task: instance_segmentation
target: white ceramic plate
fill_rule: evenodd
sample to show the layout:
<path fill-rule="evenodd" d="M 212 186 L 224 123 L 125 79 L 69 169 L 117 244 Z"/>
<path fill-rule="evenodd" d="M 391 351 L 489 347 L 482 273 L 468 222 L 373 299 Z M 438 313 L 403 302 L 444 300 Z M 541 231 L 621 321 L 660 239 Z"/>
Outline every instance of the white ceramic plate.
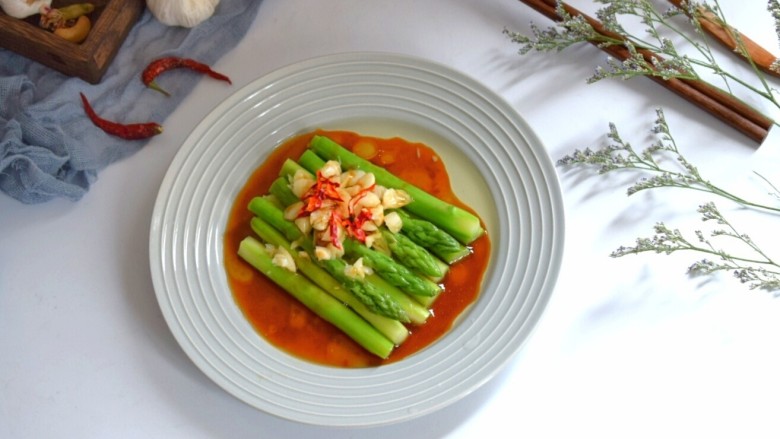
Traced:
<path fill-rule="evenodd" d="M 249 84 L 221 104 L 197 126 L 176 155 L 164 179 L 154 208 L 150 240 L 150 265 L 157 298 L 170 329 L 189 357 L 205 374 L 230 393 L 254 407 L 283 418 L 310 424 L 332 426 L 373 426 L 402 421 L 430 413 L 461 399 L 492 377 L 519 350 L 544 311 L 559 271 L 564 238 L 564 218 L 559 185 L 550 158 L 527 124 L 502 99 L 472 79 L 446 67 L 420 59 L 381 53 L 352 53 L 317 58 L 283 68 Z M 341 369 L 308 363 L 277 350 L 254 331 L 234 301 L 223 266 L 223 234 L 232 202 L 248 176 L 288 137 L 315 129 L 346 129 L 377 136 L 398 136 L 428 144 L 443 158 L 457 195 L 481 214 L 493 243 L 491 259 L 480 297 L 443 338 L 421 352 L 396 363 L 375 368 Z"/>

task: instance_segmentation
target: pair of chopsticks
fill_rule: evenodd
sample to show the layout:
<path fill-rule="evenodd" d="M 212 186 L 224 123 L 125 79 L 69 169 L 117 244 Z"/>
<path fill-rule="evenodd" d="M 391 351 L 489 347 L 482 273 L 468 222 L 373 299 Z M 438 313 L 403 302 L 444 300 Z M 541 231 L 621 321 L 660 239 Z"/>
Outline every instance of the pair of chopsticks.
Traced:
<path fill-rule="evenodd" d="M 771 119 L 727 93 L 703 81 L 672 78 L 667 80 L 651 75 L 651 79 L 714 116 L 760 144 L 766 138 L 773 123 Z M 718 23 L 717 19 L 713 18 L 702 20 L 702 28 L 724 45 L 733 50 L 737 45 L 733 37 L 735 30 L 726 28 Z M 559 2 L 570 16 L 580 16 L 590 24 L 595 31 L 612 39 L 625 40 L 622 36 L 610 31 L 600 22 L 565 3 Z M 751 56 L 761 56 L 753 59 L 757 66 L 768 71 L 774 57 L 755 43 L 740 35 L 742 41 Z M 556 12 L 557 0 L 520 0 L 524 3 L 554 21 L 563 20 Z M 622 61 L 628 59 L 630 55 L 629 50 L 619 44 L 600 48 L 615 58 Z M 636 49 L 649 63 L 653 58 L 662 60 L 661 56 L 642 48 Z M 679 7 L 682 0 L 668 0 Z"/>

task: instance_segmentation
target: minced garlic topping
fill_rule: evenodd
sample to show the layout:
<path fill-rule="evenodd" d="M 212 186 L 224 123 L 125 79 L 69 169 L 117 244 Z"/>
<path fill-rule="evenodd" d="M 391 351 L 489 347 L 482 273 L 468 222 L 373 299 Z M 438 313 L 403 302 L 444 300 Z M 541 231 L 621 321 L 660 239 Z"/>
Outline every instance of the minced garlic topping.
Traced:
<path fill-rule="evenodd" d="M 315 256 L 319 259 L 329 259 L 343 255 L 343 241 L 348 237 L 353 238 L 371 247 L 380 235 L 376 233 L 379 227 L 385 225 L 396 234 L 401 228 L 401 217 L 396 213 L 385 213 L 385 209 L 397 209 L 407 205 L 412 201 L 408 193 L 402 190 L 389 188 L 377 185 L 374 174 L 358 170 L 342 171 L 339 161 L 330 160 L 314 176 L 302 170 L 295 172 L 290 182 L 290 189 L 302 200 L 285 208 L 285 218 L 294 222 L 302 233 L 313 236 L 316 247 Z"/>

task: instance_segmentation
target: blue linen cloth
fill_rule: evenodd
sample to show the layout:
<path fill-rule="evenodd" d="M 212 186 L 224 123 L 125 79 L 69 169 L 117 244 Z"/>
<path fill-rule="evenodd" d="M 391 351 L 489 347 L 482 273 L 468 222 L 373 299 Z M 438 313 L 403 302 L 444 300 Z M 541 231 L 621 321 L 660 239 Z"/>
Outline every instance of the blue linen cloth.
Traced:
<path fill-rule="evenodd" d="M 253 21 L 261 2 L 257 0 L 222 0 L 212 17 L 191 29 L 160 24 L 147 9 L 132 29 L 99 84 L 91 84 L 78 78 L 69 77 L 5 49 L 0 49 L 0 191 L 26 204 L 42 203 L 59 197 L 75 201 L 82 198 L 96 180 L 98 172 L 110 164 L 138 151 L 149 140 L 129 141 L 108 135 L 93 125 L 84 112 L 79 93 L 84 93 L 98 114 L 107 119 L 123 123 L 147 122 L 152 121 L 163 124 L 165 119 L 204 76 L 183 69 L 178 70 L 174 80 L 160 79 L 171 98 L 147 88 L 140 81 L 141 70 L 152 60 L 165 56 L 178 56 L 196 59 L 207 64 L 213 64 L 240 41 Z"/>

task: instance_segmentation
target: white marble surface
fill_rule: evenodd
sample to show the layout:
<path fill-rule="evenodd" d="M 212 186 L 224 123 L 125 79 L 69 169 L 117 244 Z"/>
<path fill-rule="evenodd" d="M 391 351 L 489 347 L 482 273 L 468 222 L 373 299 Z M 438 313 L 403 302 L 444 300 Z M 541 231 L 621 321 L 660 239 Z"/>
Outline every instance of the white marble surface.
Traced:
<path fill-rule="evenodd" d="M 565 203 L 567 228 L 562 274 L 542 321 L 522 351 L 493 379 L 477 391 L 441 411 L 405 423 L 366 430 L 321 429 L 278 419 L 249 407 L 215 385 L 190 362 L 171 335 L 159 310 L 150 278 L 148 240 L 152 208 L 162 177 L 181 143 L 204 116 L 231 93 L 259 76 L 291 63 L 318 55 L 363 50 L 398 52 L 428 58 L 471 75 L 506 99 L 533 127 L 554 160 L 580 147 L 599 146 L 611 121 L 637 146 L 644 144 L 657 107 L 663 107 L 682 150 L 713 181 L 763 196 L 752 169 L 780 182 L 776 166 L 779 142 L 768 142 L 757 152 L 749 140 L 646 79 L 584 84 L 604 55 L 588 45 L 557 54 L 521 56 L 501 31 L 505 28 L 527 31 L 531 21 L 546 25 L 546 19 L 516 0 L 446 0 L 375 2 L 351 0 L 265 0 L 247 37 L 214 67 L 232 77 L 234 88 L 205 80 L 164 123 L 166 130 L 139 153 L 106 169 L 88 194 L 78 202 L 57 201 L 30 207 L 0 196 L 0 431 L 1 438 L 350 438 L 601 437 L 777 437 L 780 433 L 776 406 L 780 392 L 780 297 L 747 289 L 729 276 L 689 279 L 683 272 L 696 255 L 608 258 L 610 251 L 649 233 L 656 220 L 689 231 L 702 226 L 694 210 L 704 195 L 663 190 L 626 198 L 629 176 L 592 177 L 558 168 Z M 777 39 L 764 1 L 721 0 L 733 24 L 773 50 Z M 777 216 L 736 213 L 741 225 L 777 256 Z M 588 1 L 572 2 L 588 11 Z"/>

